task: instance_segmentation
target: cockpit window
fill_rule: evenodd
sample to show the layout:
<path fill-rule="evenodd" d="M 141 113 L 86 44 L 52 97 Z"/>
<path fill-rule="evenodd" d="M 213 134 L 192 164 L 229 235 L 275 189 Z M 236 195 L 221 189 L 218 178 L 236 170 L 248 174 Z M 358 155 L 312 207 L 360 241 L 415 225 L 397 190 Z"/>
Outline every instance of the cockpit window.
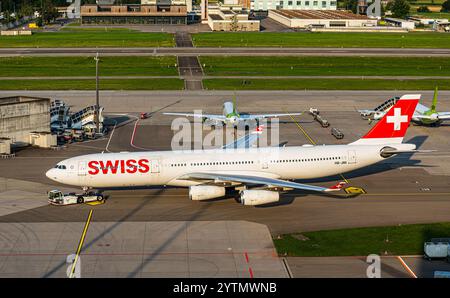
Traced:
<path fill-rule="evenodd" d="M 66 168 L 66 166 L 64 165 L 56 165 L 55 168 L 65 170 Z"/>

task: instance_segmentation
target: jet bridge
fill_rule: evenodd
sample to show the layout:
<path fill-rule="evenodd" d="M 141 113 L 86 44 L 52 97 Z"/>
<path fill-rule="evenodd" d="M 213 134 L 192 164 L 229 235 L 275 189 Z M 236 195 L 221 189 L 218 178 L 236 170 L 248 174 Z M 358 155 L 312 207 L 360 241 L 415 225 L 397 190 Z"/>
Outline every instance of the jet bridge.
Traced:
<path fill-rule="evenodd" d="M 74 129 L 82 129 L 86 126 L 95 126 L 95 116 L 97 109 L 96 105 L 92 105 L 85 108 L 75 113 L 70 116 L 71 128 Z M 102 113 L 103 113 L 104 108 L 100 106 L 99 113 L 99 124 L 100 122 L 99 128 L 101 132 L 103 129 L 103 124 L 104 118 Z"/>
<path fill-rule="evenodd" d="M 401 97 L 392 97 L 381 104 L 374 109 L 375 112 L 385 112 L 389 110 L 399 99 Z"/>
<path fill-rule="evenodd" d="M 56 100 L 51 102 L 50 110 L 51 126 L 52 130 L 56 130 L 62 128 L 67 128 L 67 123 L 69 119 L 69 113 L 70 107 L 67 106 L 64 101 L 60 100 Z"/>

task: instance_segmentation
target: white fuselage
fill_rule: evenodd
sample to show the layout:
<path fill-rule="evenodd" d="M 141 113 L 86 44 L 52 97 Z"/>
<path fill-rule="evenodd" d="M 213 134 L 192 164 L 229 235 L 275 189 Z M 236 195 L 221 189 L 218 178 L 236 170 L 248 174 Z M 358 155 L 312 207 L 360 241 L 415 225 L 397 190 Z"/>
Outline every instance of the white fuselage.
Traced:
<path fill-rule="evenodd" d="M 75 186 L 99 188 L 118 187 L 133 187 L 159 185 L 184 186 L 185 187 L 204 183 L 201 181 L 185 180 L 179 177 L 191 173 L 214 173 L 243 174 L 282 179 L 306 179 L 324 177 L 355 170 L 378 162 L 384 159 L 380 154 L 380 150 L 388 145 L 330 145 L 256 148 L 246 149 L 220 149 L 189 151 L 172 151 L 92 154 L 71 158 L 58 163 L 59 168 L 54 168 L 48 171 L 46 175 L 51 179 L 61 183 Z M 407 144 L 394 144 L 397 148 L 411 145 Z"/>

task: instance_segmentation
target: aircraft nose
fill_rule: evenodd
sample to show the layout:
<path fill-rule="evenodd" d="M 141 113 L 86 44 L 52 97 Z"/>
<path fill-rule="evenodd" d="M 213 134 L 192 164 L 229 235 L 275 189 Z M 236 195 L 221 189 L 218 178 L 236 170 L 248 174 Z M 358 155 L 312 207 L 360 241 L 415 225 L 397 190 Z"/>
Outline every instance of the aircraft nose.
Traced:
<path fill-rule="evenodd" d="M 53 169 L 51 169 L 47 171 L 46 174 L 47 177 L 52 180 L 56 180 L 55 170 Z"/>

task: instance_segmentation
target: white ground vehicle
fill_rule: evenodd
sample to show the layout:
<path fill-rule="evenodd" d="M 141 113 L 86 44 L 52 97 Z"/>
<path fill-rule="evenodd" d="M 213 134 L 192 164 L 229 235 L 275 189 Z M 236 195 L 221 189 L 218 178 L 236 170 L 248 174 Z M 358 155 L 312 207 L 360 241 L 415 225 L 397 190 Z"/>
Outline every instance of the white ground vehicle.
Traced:
<path fill-rule="evenodd" d="M 62 205 L 81 204 L 87 202 L 97 201 L 101 202 L 105 199 L 101 193 L 89 192 L 85 194 L 80 194 L 72 193 L 64 194 L 58 190 L 53 190 L 48 192 L 48 200 L 50 204 L 55 205 Z"/>

